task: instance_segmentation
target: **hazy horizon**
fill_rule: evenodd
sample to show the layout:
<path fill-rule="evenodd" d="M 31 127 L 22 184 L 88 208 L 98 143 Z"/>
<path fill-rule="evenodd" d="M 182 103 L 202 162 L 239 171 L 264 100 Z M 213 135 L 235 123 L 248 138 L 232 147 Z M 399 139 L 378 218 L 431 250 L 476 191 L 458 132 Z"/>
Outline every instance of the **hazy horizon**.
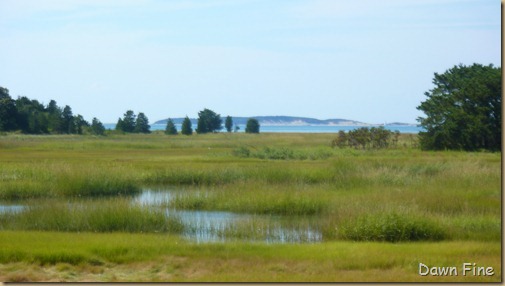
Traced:
<path fill-rule="evenodd" d="M 219 114 L 224 123 L 225 118 L 228 116 L 232 117 L 232 119 L 241 118 L 239 119 L 250 118 L 276 117 L 280 117 L 297 118 L 314 120 L 325 121 L 333 120 L 352 121 L 362 123 L 375 125 L 378 124 L 383 124 L 386 122 L 365 122 L 358 119 L 346 118 L 320 118 L 300 116 L 282 115 L 270 115 L 248 116 L 244 116 L 225 115 Z M 153 124 L 160 121 L 165 121 L 169 119 L 176 120 L 183 119 L 186 117 L 168 117 L 163 119 L 149 120 Z M 385 123 L 394 123 L 415 124 L 419 124 L 416 122 L 408 122 L 393 121 Z M 199 116 L 193 116 L 195 117 L 187 116 L 192 120 L 197 120 Z M 107 122 L 107 124 L 114 124 L 117 122 Z"/>

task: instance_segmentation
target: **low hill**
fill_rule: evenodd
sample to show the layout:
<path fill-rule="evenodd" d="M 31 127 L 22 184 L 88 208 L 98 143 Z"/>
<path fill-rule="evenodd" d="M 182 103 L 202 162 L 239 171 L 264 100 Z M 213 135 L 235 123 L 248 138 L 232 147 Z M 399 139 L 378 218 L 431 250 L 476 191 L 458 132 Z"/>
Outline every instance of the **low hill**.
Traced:
<path fill-rule="evenodd" d="M 248 119 L 253 118 L 257 119 L 261 125 L 348 125 L 346 126 L 353 125 L 366 126 L 371 124 L 369 124 L 353 120 L 343 119 L 330 119 L 322 120 L 311 118 L 304 117 L 282 116 L 254 116 L 250 117 L 232 117 L 234 124 L 239 125 L 245 125 Z M 181 124 L 184 118 L 172 118 L 172 121 L 176 124 Z M 154 122 L 154 124 L 166 124 L 169 119 L 165 119 Z M 197 118 L 190 118 L 193 125 L 197 124 Z M 225 117 L 222 117 L 224 123 Z"/>

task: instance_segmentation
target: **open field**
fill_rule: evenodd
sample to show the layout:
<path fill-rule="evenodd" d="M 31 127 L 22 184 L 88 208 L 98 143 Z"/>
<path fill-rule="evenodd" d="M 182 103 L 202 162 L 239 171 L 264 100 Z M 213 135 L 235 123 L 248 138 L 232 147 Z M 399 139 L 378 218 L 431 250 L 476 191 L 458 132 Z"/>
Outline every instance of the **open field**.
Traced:
<path fill-rule="evenodd" d="M 79 136 L 34 136 L 10 134 L 0 137 L 0 204 L 27 206 L 23 212 L 5 212 L 0 214 L 0 280 L 5 281 L 412 281 L 501 281 L 501 153 L 428 152 L 415 149 L 415 135 L 402 135 L 397 147 L 384 150 L 331 149 L 330 144 L 337 134 L 215 134 L 168 137 L 159 132 L 147 135 L 112 135 L 105 137 Z M 131 205 L 129 200 L 147 188 L 160 190 L 177 189 L 172 200 L 160 203 L 163 207 L 187 210 L 216 211 L 296 219 L 284 224 L 302 229 L 309 219 L 322 236 L 322 242 L 303 244 L 269 244 L 258 240 L 251 242 L 240 238 L 262 237 L 254 230 L 262 227 L 263 221 L 248 220 L 224 231 L 226 235 L 239 240 L 199 244 L 181 236 L 185 226 L 176 218 L 164 216 L 162 211 L 141 205 Z M 494 268 L 494 276 L 419 276 L 418 263 L 436 266 L 460 266 L 466 262 Z"/>

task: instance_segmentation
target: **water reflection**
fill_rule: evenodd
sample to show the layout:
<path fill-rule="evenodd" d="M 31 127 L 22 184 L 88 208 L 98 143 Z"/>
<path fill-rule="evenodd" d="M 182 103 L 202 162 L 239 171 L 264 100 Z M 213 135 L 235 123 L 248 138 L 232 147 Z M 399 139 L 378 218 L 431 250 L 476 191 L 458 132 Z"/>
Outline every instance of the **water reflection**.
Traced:
<path fill-rule="evenodd" d="M 138 203 L 146 205 L 158 205 L 163 204 L 167 205 L 168 204 L 173 200 L 175 195 L 174 192 L 176 191 L 169 191 L 171 190 L 163 191 L 158 191 L 149 189 L 145 189 L 142 193 L 134 197 L 133 201 L 134 203 Z"/>
<path fill-rule="evenodd" d="M 184 210 L 176 209 L 170 206 L 170 202 L 180 195 L 185 195 L 184 191 L 178 190 L 169 190 L 163 191 L 147 189 L 140 194 L 131 198 L 131 203 L 151 208 L 162 208 L 168 216 L 175 216 L 184 224 L 183 236 L 198 243 L 237 241 L 261 241 L 269 243 L 310 243 L 322 241 L 322 235 L 318 228 L 318 217 L 292 217 L 265 215 L 243 214 L 221 211 Z M 22 212 L 27 209 L 27 205 L 33 204 L 38 205 L 39 201 L 28 201 L 26 205 L 0 203 L 0 214 L 10 213 L 14 214 Z M 76 199 L 66 203 L 69 208 L 75 208 L 80 206 L 82 202 L 93 203 L 94 200 L 105 200 L 103 199 Z M 114 200 L 112 197 L 107 200 Z"/>
<path fill-rule="evenodd" d="M 236 240 L 255 241 L 264 241 L 270 243 L 291 243 L 318 242 L 322 240 L 322 236 L 321 232 L 317 230 L 316 223 L 317 218 L 301 217 L 294 217 L 290 218 L 286 217 L 265 215 L 239 214 L 230 212 L 218 211 L 184 210 L 180 210 L 168 207 L 171 201 L 178 195 L 183 195 L 182 191 L 159 191 L 147 189 L 144 192 L 133 199 L 133 203 L 140 203 L 144 205 L 165 207 L 167 216 L 176 216 L 180 218 L 185 227 L 183 236 L 197 242 L 220 242 Z"/>
<path fill-rule="evenodd" d="M 19 205 L 0 205 L 0 214 L 7 213 L 18 213 L 24 210 L 25 208 L 25 206 Z"/>

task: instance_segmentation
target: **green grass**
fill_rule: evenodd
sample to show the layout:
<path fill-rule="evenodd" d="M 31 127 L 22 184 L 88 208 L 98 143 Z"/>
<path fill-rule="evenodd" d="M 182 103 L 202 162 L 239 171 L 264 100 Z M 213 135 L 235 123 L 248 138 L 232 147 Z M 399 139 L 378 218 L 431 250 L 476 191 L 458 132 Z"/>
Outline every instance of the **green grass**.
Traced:
<path fill-rule="evenodd" d="M 360 217 L 354 221 L 350 221 L 340 226 L 339 235 L 343 238 L 358 241 L 384 241 L 389 242 L 412 241 L 432 240 L 435 241 L 443 240 L 447 235 L 442 227 L 435 222 L 427 218 L 405 213 L 388 213 L 370 214 Z"/>
<path fill-rule="evenodd" d="M 264 277 L 269 281 L 318 281 L 316 273 L 328 281 L 424 281 L 415 275 L 415 261 L 448 265 L 474 259 L 473 253 L 482 253 L 480 263 L 490 263 L 499 267 L 501 231 L 501 154 L 484 152 L 427 152 L 414 148 L 416 141 L 412 135 L 402 135 L 398 147 L 382 150 L 330 149 L 330 144 L 337 134 L 214 134 L 187 136 L 165 136 L 159 132 L 147 135 L 113 135 L 102 138 L 87 136 L 32 136 L 11 134 L 0 136 L 0 201 L 30 206 L 26 213 L 0 215 L 1 234 L 14 241 L 0 240 L 1 262 L 14 268 L 0 271 L 1 276 L 18 281 L 44 279 L 36 268 L 26 267 L 33 264 L 51 265 L 69 275 L 61 280 L 74 281 L 73 274 L 59 269 L 61 263 L 71 265 L 74 272 L 86 272 L 86 268 L 115 263 L 166 263 L 172 267 L 163 270 L 167 276 L 146 275 L 154 280 L 166 278 L 171 281 L 257 281 Z M 172 205 L 182 209 L 215 210 L 286 217 L 304 217 L 317 221 L 316 226 L 323 234 L 324 243 L 313 245 L 277 245 L 274 252 L 280 260 L 266 260 L 273 258 L 271 245 L 241 243 L 194 245 L 169 235 L 142 236 L 141 232 L 181 233 L 181 225 L 154 210 L 128 204 L 129 198 L 147 186 L 178 190 Z M 239 238 L 263 237 L 265 233 L 248 230 L 269 228 L 264 221 L 255 219 L 241 223 L 234 229 L 225 229 L 223 235 Z M 94 245 L 94 250 L 83 246 L 76 247 L 75 253 L 68 247 L 47 242 L 51 237 L 58 241 L 64 237 Z M 44 236 L 38 250 L 26 246 L 22 238 L 35 235 Z M 111 275 L 103 279 L 93 276 L 92 280 L 125 281 L 128 275 L 126 270 L 123 278 Z M 305 227 L 307 222 L 285 222 L 295 229 Z M 107 244 L 103 248 L 96 245 L 108 239 L 116 242 L 117 247 Z M 65 204 L 72 201 L 79 202 L 79 208 L 68 209 Z M 225 274 L 231 266 L 231 261 L 237 262 L 237 271 Z M 314 262 L 319 268 L 302 269 Z M 55 246 L 43 251 L 42 243 Z M 432 277 L 426 281 L 449 281 Z M 32 269 L 27 272 L 16 272 L 19 268 Z M 107 232 L 96 236 L 86 232 Z M 199 266 L 206 270 L 195 275 Z M 329 276 L 337 270 L 340 276 Z M 33 233 L 21 230 L 40 230 Z M 161 241 L 167 239 L 169 247 Z"/>
<path fill-rule="evenodd" d="M 179 233 L 183 231 L 183 226 L 179 219 L 175 217 L 167 217 L 162 209 L 148 208 L 143 207 L 137 204 L 132 204 L 128 198 L 116 198 L 114 199 L 105 199 L 75 202 L 68 203 L 51 200 L 44 202 L 39 202 L 35 205 L 28 206 L 26 211 L 15 213 L 8 213 L 0 216 L 2 229 L 79 232 L 166 232 Z"/>
<path fill-rule="evenodd" d="M 162 281 L 166 282 L 193 281 L 276 282 L 280 281 L 289 282 L 303 281 L 308 282 L 396 282 L 499 282 L 501 275 L 500 242 L 483 242 L 463 241 L 415 243 L 331 242 L 315 244 L 270 245 L 235 242 L 223 244 L 191 244 L 171 235 L 152 234 L 31 232 L 1 231 L 0 236 L 0 280 L 5 281 L 124 281 Z M 486 277 L 468 276 L 438 277 L 422 277 L 417 274 L 419 263 L 446 266 L 455 265 L 459 267 L 466 260 L 495 268 L 495 275 Z"/>
<path fill-rule="evenodd" d="M 325 239 L 343 239 L 336 230 L 339 226 L 349 224 L 369 214 L 382 213 L 402 213 L 405 209 L 424 217 L 433 224 L 442 225 L 447 232 L 446 239 L 496 239 L 500 237 L 496 227 L 500 219 L 500 153 L 425 152 L 409 147 L 410 135 L 402 135 L 399 147 L 386 150 L 331 149 L 329 145 L 335 134 L 329 134 L 216 134 L 170 137 L 155 133 L 148 135 L 118 135 L 102 138 L 79 136 L 31 136 L 9 135 L 0 138 L 0 159 L 0 199 L 13 201 L 36 198 L 123 196 L 139 193 L 144 185 L 172 186 L 189 190 L 177 196 L 172 206 L 188 209 L 214 210 L 277 215 L 316 215 L 326 222 Z M 299 157 L 274 159 L 260 156 L 238 157 L 233 151 L 242 148 L 254 153 L 283 154 L 315 154 L 324 151 L 325 156 L 311 160 Z M 476 231 L 476 221 L 484 221 L 483 231 Z"/>

